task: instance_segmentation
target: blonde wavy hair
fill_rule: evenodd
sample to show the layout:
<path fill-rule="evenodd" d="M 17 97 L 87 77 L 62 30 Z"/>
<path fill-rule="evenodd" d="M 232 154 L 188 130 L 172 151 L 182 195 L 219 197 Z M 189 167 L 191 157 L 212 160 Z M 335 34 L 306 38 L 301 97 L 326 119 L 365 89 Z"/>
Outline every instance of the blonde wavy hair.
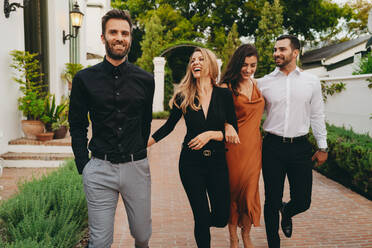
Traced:
<path fill-rule="evenodd" d="M 173 95 L 169 103 L 171 109 L 174 103 L 176 107 L 181 109 L 185 115 L 188 105 L 194 110 L 197 111 L 201 108 L 198 94 L 198 86 L 194 77 L 193 77 L 191 65 L 193 56 L 196 52 L 200 52 L 204 59 L 203 67 L 202 72 L 208 68 L 208 73 L 212 84 L 217 87 L 217 82 L 219 70 L 218 67 L 216 55 L 211 51 L 209 49 L 197 47 L 193 53 L 190 57 L 185 76 L 183 78 L 180 82 Z M 176 98 L 182 99 L 180 104 L 177 103 Z M 197 99 L 199 103 L 195 104 L 195 99 Z"/>

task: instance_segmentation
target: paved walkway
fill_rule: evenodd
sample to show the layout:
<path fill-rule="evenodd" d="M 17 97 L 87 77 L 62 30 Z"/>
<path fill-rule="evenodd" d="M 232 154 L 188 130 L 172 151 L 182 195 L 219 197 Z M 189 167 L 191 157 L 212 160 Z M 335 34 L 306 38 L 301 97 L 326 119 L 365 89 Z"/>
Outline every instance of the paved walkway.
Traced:
<path fill-rule="evenodd" d="M 282 247 L 309 247 L 320 248 L 343 247 L 347 248 L 368 247 L 372 248 L 372 202 L 319 174 L 314 171 L 312 206 L 308 211 L 293 218 L 294 224 L 294 232 L 292 238 L 288 239 L 281 234 L 282 242 Z M 149 156 L 151 168 L 152 186 L 152 207 L 153 233 L 150 243 L 150 248 L 177 248 L 196 247 L 193 236 L 193 217 L 187 198 L 180 181 L 178 170 L 178 163 L 180 148 L 185 132 L 185 124 L 181 121 L 171 134 L 149 150 Z M 115 232 L 113 248 L 133 247 L 133 240 L 130 235 L 123 205 L 120 200 L 115 221 Z M 212 228 L 212 248 L 224 248 L 229 247 L 229 238 L 227 228 L 220 229 Z M 261 227 L 253 228 L 251 234 L 252 240 L 256 248 L 267 248 L 263 217 L 261 221 Z M 153 130 L 158 128 L 164 121 L 153 120 Z M 261 202 L 263 202 L 263 183 L 261 178 L 260 186 Z M 288 199 L 288 186 L 286 184 L 285 199 Z"/>
<path fill-rule="evenodd" d="M 281 233 L 282 247 L 325 248 L 343 247 L 348 248 L 367 247 L 372 248 L 372 202 L 315 172 L 314 173 L 313 200 L 310 210 L 294 218 L 294 232 L 291 239 L 286 239 Z M 190 207 L 179 178 L 178 169 L 178 161 L 181 144 L 185 133 L 185 124 L 181 121 L 170 135 L 149 150 L 149 157 L 151 166 L 152 186 L 152 207 L 153 233 L 150 243 L 150 248 L 196 248 L 193 236 L 193 219 Z M 3 175 L 0 179 L 0 185 L 4 185 L 4 189 L 0 194 L 5 199 L 15 192 L 17 179 L 21 178 L 25 179 L 33 176 L 38 176 L 54 169 L 35 169 L 5 168 Z M 124 248 L 133 247 L 133 240 L 130 235 L 123 204 L 119 201 L 115 223 L 114 243 L 112 248 Z M 212 248 L 224 248 L 229 247 L 227 228 L 222 229 L 212 228 Z M 253 228 L 251 234 L 252 240 L 256 248 L 267 248 L 263 217 L 261 218 L 261 227 Z M 164 121 L 153 120 L 153 130 L 157 129 Z M 261 179 L 260 185 L 261 201 L 263 203 L 263 184 Z M 286 184 L 285 199 L 288 199 L 288 186 Z"/>

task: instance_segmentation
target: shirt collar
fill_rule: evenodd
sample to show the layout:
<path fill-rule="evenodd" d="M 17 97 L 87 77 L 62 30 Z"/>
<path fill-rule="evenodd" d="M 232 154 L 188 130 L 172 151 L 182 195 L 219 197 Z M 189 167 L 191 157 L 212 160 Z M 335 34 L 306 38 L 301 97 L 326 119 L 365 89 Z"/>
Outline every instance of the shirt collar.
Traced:
<path fill-rule="evenodd" d="M 273 76 L 284 75 L 284 73 L 280 71 L 279 67 L 276 67 L 274 71 L 272 73 Z M 301 71 L 299 67 L 297 65 L 295 69 L 295 70 L 289 74 L 294 73 L 296 73 L 298 76 L 301 72 Z"/>
<path fill-rule="evenodd" d="M 106 58 L 106 56 L 105 55 L 103 62 L 103 66 L 105 71 L 111 74 L 117 74 L 118 72 L 122 75 L 123 75 L 125 71 L 128 66 L 128 60 L 127 58 L 124 62 L 117 66 L 112 65 Z"/>

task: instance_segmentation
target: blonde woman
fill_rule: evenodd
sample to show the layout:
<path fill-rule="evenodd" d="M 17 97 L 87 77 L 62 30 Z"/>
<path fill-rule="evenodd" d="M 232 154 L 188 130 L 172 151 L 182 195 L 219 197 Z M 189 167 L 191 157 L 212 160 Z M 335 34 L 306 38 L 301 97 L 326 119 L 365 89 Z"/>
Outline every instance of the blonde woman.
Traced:
<path fill-rule="evenodd" d="M 152 135 L 148 142 L 148 147 L 159 141 L 169 134 L 174 128 L 179 119 L 183 116 L 186 122 L 187 130 L 180 157 L 179 165 L 180 177 L 192 209 L 195 223 L 194 232 L 196 243 L 199 248 L 210 248 L 210 227 L 225 227 L 229 218 L 230 200 L 228 170 L 225 155 L 224 132 L 224 123 L 230 123 L 237 131 L 237 123 L 234 108 L 232 94 L 228 89 L 220 88 L 215 84 L 219 73 L 215 55 L 209 49 L 196 48 L 190 59 L 185 76 L 181 81 L 178 88 L 170 102 L 172 108 L 170 116 L 166 123 Z"/>

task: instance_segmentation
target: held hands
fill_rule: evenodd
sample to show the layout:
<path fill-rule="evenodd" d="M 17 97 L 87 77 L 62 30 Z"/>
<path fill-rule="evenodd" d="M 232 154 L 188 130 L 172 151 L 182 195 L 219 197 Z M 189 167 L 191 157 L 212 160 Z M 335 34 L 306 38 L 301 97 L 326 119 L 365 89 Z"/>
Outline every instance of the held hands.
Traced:
<path fill-rule="evenodd" d="M 199 150 L 205 146 L 203 145 L 205 145 L 209 142 L 212 137 L 212 133 L 211 131 L 207 131 L 198 135 L 194 138 L 188 143 L 189 148 L 193 150 Z"/>
<path fill-rule="evenodd" d="M 147 144 L 147 147 L 149 147 L 155 143 L 157 142 L 153 139 L 155 138 L 150 137 Z"/>
<path fill-rule="evenodd" d="M 226 142 L 232 143 L 235 144 L 240 144 L 240 140 L 238 135 L 235 129 L 231 124 L 225 123 L 225 138 Z"/>
<path fill-rule="evenodd" d="M 317 167 L 321 165 L 326 161 L 328 157 L 328 153 L 326 152 L 318 151 L 313 155 L 312 160 L 312 161 L 316 160 L 315 167 Z"/>

